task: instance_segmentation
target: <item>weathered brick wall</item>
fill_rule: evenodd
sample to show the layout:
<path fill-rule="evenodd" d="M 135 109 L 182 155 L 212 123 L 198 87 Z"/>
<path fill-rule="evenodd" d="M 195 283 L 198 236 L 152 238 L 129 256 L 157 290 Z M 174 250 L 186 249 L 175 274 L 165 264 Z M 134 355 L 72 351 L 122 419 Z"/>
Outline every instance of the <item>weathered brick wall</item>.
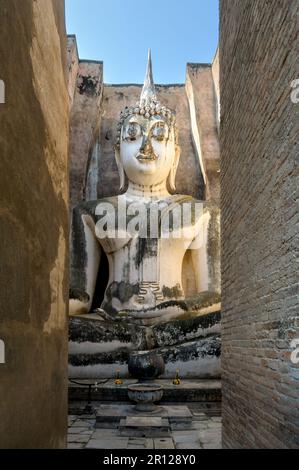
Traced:
<path fill-rule="evenodd" d="M 222 342 L 223 392 L 223 447 L 245 448 L 299 448 L 299 365 L 291 364 L 291 338 L 299 338 L 297 257 L 298 253 L 298 217 L 296 199 L 298 192 L 298 171 L 295 164 L 298 159 L 299 104 L 295 105 L 290 101 L 291 81 L 299 77 L 298 63 L 299 51 L 298 27 L 299 7 L 298 0 L 221 0 L 220 76 L 221 96 L 221 178 L 222 240 L 222 303 L 223 319 Z"/>

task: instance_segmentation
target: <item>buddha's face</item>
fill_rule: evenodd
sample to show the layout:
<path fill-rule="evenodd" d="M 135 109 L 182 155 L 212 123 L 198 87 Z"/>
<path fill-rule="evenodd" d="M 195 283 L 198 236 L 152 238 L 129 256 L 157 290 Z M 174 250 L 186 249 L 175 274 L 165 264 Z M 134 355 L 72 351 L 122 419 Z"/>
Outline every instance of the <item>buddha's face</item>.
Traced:
<path fill-rule="evenodd" d="M 174 131 L 173 127 L 169 127 L 165 119 L 161 115 L 156 115 L 146 118 L 141 115 L 132 115 L 127 118 L 123 125 L 120 138 L 120 162 L 129 180 L 137 184 L 149 186 L 161 183 L 167 180 L 167 178 L 174 164 L 176 149 Z"/>

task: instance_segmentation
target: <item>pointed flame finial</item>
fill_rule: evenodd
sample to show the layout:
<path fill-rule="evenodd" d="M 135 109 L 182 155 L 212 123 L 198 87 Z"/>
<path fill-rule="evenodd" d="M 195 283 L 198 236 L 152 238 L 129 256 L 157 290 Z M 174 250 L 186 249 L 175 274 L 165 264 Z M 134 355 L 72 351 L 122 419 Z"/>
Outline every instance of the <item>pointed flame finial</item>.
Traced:
<path fill-rule="evenodd" d="M 148 52 L 148 60 L 146 73 L 143 87 L 140 98 L 140 105 L 141 107 L 145 106 L 149 106 L 152 102 L 156 102 L 157 100 L 154 83 L 153 79 L 152 66 L 151 53 L 151 49 L 149 49 Z"/>
<path fill-rule="evenodd" d="M 144 83 L 140 97 L 140 100 L 133 106 L 126 106 L 121 113 L 118 125 L 118 131 L 117 135 L 116 148 L 120 148 L 121 133 L 122 127 L 125 121 L 129 116 L 140 115 L 147 119 L 148 119 L 152 116 L 157 115 L 161 117 L 167 122 L 169 126 L 174 128 L 176 142 L 177 140 L 177 135 L 175 125 L 175 114 L 172 110 L 161 104 L 158 100 L 156 93 L 153 79 L 151 55 L 151 51 L 149 48 L 148 55 L 148 60 L 146 73 Z"/>

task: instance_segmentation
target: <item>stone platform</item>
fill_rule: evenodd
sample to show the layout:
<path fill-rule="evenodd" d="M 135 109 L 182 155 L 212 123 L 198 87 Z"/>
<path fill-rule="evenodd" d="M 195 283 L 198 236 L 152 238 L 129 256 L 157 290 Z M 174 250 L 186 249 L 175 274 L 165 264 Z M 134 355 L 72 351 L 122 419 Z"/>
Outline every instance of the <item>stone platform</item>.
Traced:
<path fill-rule="evenodd" d="M 168 435 L 170 430 L 180 429 L 185 430 L 190 429 L 192 419 L 192 415 L 187 406 L 173 405 L 159 405 L 156 410 L 152 412 L 144 412 L 136 411 L 135 405 L 127 404 L 102 404 L 97 408 L 96 415 L 96 428 L 105 429 L 118 428 L 123 436 L 127 430 L 128 436 L 141 437 L 145 435 L 159 437 L 163 437 Z"/>
<path fill-rule="evenodd" d="M 150 438 L 157 438 L 170 437 L 171 431 L 178 430 L 190 430 L 192 423 L 192 414 L 187 406 L 173 405 L 175 406 L 165 405 L 160 405 L 152 412 L 137 411 L 135 405 L 127 404 L 102 404 L 97 408 L 96 415 L 96 420 L 95 427 L 101 429 L 118 429 L 119 435 L 123 437 Z"/>
<path fill-rule="evenodd" d="M 200 402 L 205 409 L 216 407 L 221 403 L 221 381 L 214 379 L 207 380 L 203 379 L 183 379 L 180 385 L 173 385 L 171 380 L 163 379 L 159 379 L 154 382 L 163 386 L 164 394 L 161 403 L 187 403 L 196 402 L 198 405 Z M 99 380 L 94 379 L 94 383 L 98 383 L 97 387 L 92 387 L 92 400 L 104 402 L 124 402 L 128 401 L 128 397 L 127 386 L 137 382 L 136 380 L 124 379 L 122 385 L 115 385 L 114 380 L 110 379 Z M 80 385 L 69 382 L 69 394 L 70 408 L 75 401 L 87 400 L 88 394 L 88 387 L 84 384 L 93 383 L 93 381 L 80 379 Z"/>
<path fill-rule="evenodd" d="M 218 379 L 221 375 L 220 359 L 221 349 L 221 315 L 219 310 L 203 314 L 195 311 L 184 311 L 177 319 L 161 324 L 146 326 L 125 321 L 107 321 L 100 320 L 98 315 L 92 314 L 83 316 L 71 317 L 69 323 L 69 377 L 83 379 L 112 378 L 118 369 L 121 378 L 130 378 L 127 364 L 131 353 L 139 351 L 148 351 L 153 354 L 158 354 L 163 357 L 165 364 L 165 371 L 162 378 L 171 379 L 176 375 L 176 369 L 180 369 L 180 375 L 185 379 Z M 209 301 L 216 300 L 213 296 Z M 202 294 L 201 306 L 204 298 Z M 212 308 L 219 308 L 218 304 Z"/>

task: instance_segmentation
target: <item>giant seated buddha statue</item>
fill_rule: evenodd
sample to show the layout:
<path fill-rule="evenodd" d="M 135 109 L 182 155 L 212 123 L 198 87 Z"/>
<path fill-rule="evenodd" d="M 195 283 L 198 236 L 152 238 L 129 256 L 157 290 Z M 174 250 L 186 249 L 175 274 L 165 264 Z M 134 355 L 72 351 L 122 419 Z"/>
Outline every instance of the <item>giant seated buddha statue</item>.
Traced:
<path fill-rule="evenodd" d="M 131 350 L 164 350 L 166 366 L 168 357 L 176 358 L 166 371 L 169 375 L 184 361 L 187 371 L 198 358 L 202 358 L 202 376 L 214 376 L 218 374 L 220 345 L 219 340 L 220 301 L 219 292 L 219 210 L 214 204 L 182 194 L 175 194 L 175 178 L 180 156 L 180 151 L 174 113 L 158 101 L 153 81 L 150 54 L 147 71 L 139 103 L 122 111 L 118 128 L 118 139 L 115 146 L 115 156 L 120 178 L 120 195 L 99 200 L 83 202 L 74 209 L 72 224 L 72 238 L 70 309 L 70 367 L 72 376 L 109 376 L 114 366 L 126 373 L 125 363 L 127 355 Z M 101 258 L 105 254 L 108 260 L 109 277 L 101 305 L 93 306 Z M 183 261 L 189 251 L 195 279 L 197 292 L 189 297 L 185 295 L 182 279 Z"/>

